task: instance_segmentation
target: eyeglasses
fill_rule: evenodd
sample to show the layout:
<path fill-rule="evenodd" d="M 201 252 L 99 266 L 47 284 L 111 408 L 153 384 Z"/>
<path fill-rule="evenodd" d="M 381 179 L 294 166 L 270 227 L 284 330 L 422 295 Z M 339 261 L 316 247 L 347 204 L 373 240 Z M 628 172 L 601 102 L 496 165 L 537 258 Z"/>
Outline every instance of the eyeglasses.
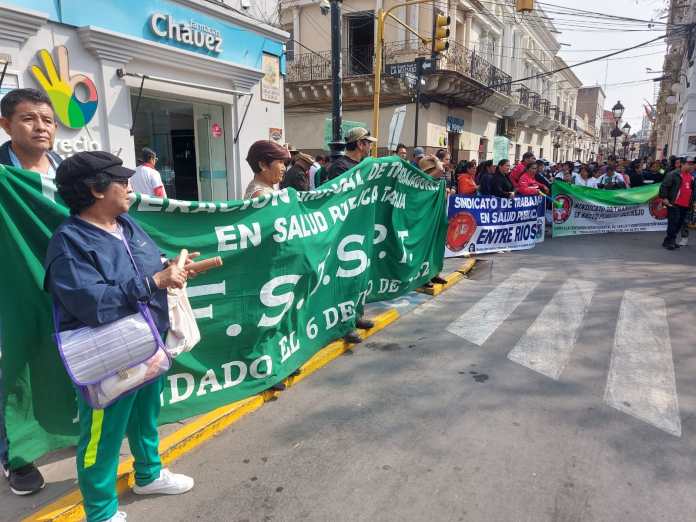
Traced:
<path fill-rule="evenodd" d="M 127 178 L 121 178 L 111 177 L 111 182 L 114 183 L 121 185 L 123 187 L 128 187 L 129 183 L 129 179 Z"/>

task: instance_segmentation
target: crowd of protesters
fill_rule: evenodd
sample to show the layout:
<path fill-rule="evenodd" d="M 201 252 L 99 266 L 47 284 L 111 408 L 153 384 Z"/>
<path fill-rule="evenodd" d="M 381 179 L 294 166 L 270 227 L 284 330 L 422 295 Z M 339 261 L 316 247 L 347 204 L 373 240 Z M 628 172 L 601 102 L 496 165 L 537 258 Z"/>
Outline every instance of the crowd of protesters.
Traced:
<path fill-rule="evenodd" d="M 598 190 L 616 190 L 636 188 L 661 182 L 660 196 L 668 214 L 668 232 L 662 246 L 670 250 L 680 248 L 675 238 L 679 232 L 685 237 L 687 223 L 694 221 L 692 209 L 695 195 L 691 183 L 694 166 L 693 158 L 672 157 L 668 160 L 655 161 L 645 158 L 630 160 L 621 160 L 612 155 L 604 162 L 590 162 L 568 161 L 555 163 L 536 158 L 532 152 L 526 152 L 514 166 L 507 158 L 495 163 L 491 160 L 478 161 L 474 159 L 452 163 L 450 152 L 444 148 L 438 149 L 435 154 L 426 154 L 424 147 L 414 147 L 411 159 L 405 144 L 397 144 L 394 154 L 434 177 L 445 179 L 448 193 L 511 198 L 517 196 L 551 196 L 551 185 L 557 181 Z M 262 182 L 263 173 L 258 174 L 250 184 L 245 197 L 262 194 L 258 187 L 270 192 L 276 184 L 281 188 L 292 187 L 299 191 L 310 190 L 336 177 L 359 163 L 368 156 L 375 140 L 366 128 L 354 128 L 345 135 L 346 153 L 332 162 L 329 156 L 319 155 L 315 157 L 288 147 L 274 146 L 278 156 L 289 167 Z M 348 338 L 359 343 L 359 337 L 350 334 Z M 442 282 L 438 276 L 432 282 Z"/>
<path fill-rule="evenodd" d="M 106 152 L 83 152 L 64 160 L 52 150 L 57 125 L 51 101 L 43 94 L 32 89 L 17 89 L 6 94 L 0 106 L 0 125 L 12 139 L 0 146 L 0 163 L 33 171 L 55 180 L 59 194 L 69 207 L 71 215 L 53 235 L 46 263 L 46 287 L 60 311 L 59 331 L 86 325 L 92 327 L 132 312 L 134 303 L 146 300 L 155 311 L 155 322 L 162 335 L 169 327 L 166 302 L 167 288 L 181 288 L 190 274 L 174 261 L 161 262 L 155 242 L 127 215 L 128 197 L 133 188 L 158 197 L 167 197 L 157 168 L 157 152 L 144 148 L 137 171 L 123 167 L 120 159 Z M 422 147 L 414 147 L 411 164 L 434 178 L 446 180 L 448 193 L 501 197 L 551 195 L 551 185 L 559 181 L 600 190 L 635 188 L 661 182 L 659 195 L 668 211 L 668 227 L 663 246 L 671 251 L 677 248 L 676 239 L 694 203 L 694 158 L 673 158 L 669 161 L 619 161 L 611 156 L 606 163 L 549 163 L 527 152 L 514 167 L 509 161 L 462 161 L 454 165 L 446 148 L 428 155 Z M 192 478 L 170 472 L 162 466 L 158 453 L 157 419 L 162 381 L 157 381 L 104 410 L 96 410 L 78 397 L 80 412 L 80 439 L 77 452 L 78 479 L 89 521 L 125 520 L 125 514 L 119 511 L 115 484 L 121 440 L 127 433 L 135 456 L 136 494 L 181 494 L 194 486 Z M 314 156 L 264 139 L 251 145 L 246 160 L 255 174 L 245 191 L 245 198 L 258 197 L 289 186 L 299 191 L 311 190 L 353 168 L 369 156 L 376 140 L 366 128 L 353 128 L 345 135 L 346 153 L 333 161 L 326 155 Z M 34 463 L 10 464 L 2 407 L 0 407 L 0 465 L 13 493 L 20 495 L 32 494 L 44 487 L 45 481 Z M 85 253 L 90 249 L 109 259 L 110 273 L 101 273 Z M 136 243 L 147 248 L 148 260 L 129 254 Z M 95 295 L 96 289 L 113 292 L 106 305 Z M 409 161 L 407 148 L 400 143 L 394 152 L 405 161 Z M 361 336 L 354 330 L 344 337 L 348 343 L 361 343 Z M 355 328 L 370 329 L 375 324 L 359 316 Z M 438 276 L 430 284 L 447 282 Z M 132 247 L 121 250 L 121 241 Z M 107 318 L 93 321 L 84 317 Z"/>

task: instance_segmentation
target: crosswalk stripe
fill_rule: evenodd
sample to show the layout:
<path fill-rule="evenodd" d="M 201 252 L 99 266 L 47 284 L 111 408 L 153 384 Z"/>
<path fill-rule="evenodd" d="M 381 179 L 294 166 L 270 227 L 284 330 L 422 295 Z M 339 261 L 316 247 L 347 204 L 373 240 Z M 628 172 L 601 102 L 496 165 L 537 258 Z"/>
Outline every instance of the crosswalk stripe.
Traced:
<path fill-rule="evenodd" d="M 522 268 L 500 284 L 466 312 L 456 319 L 447 327 L 447 331 L 475 344 L 481 346 L 498 327 L 502 324 L 541 281 L 545 276 L 544 272 Z"/>
<path fill-rule="evenodd" d="M 574 279 L 568 279 L 543 309 L 537 318 L 509 353 L 507 358 L 553 379 L 558 380 L 569 360 L 577 339 L 584 316 L 588 309 L 597 285 L 593 282 Z"/>
<path fill-rule="evenodd" d="M 644 421 L 677 437 L 681 437 L 681 422 L 678 404 L 671 344 L 664 300 L 634 291 L 625 291 L 620 308 L 604 399 L 610 406 Z"/>

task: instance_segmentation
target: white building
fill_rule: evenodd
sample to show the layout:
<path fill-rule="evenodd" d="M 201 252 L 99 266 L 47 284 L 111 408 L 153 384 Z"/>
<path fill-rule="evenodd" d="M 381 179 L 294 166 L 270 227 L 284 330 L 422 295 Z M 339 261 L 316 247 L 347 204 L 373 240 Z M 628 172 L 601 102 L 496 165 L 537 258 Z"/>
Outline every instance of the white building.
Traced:
<path fill-rule="evenodd" d="M 475 0 L 459 0 L 451 2 L 437 2 L 437 7 L 451 17 L 449 50 L 441 54 L 434 71 L 425 75 L 422 91 L 424 101 L 419 112 L 418 136 L 416 140 L 414 91 L 404 75 L 389 75 L 390 66 L 412 63 L 417 56 L 430 57 L 430 49 L 393 20 L 386 23 L 384 56 L 387 72 L 382 79 L 381 113 L 378 144 L 381 153 L 387 152 L 390 120 L 394 107 L 407 107 L 404 128 L 399 140 L 409 147 L 419 145 L 432 152 L 442 147 L 448 147 L 453 159 L 519 159 L 524 152 L 532 151 L 539 157 L 553 159 L 553 143 L 557 144 L 557 159 L 570 159 L 573 153 L 575 106 L 580 82 L 570 70 L 551 75 L 547 73 L 565 65 L 558 55 L 560 46 L 549 18 L 539 8 L 529 15 L 515 13 L 514 6 L 501 2 L 479 2 Z M 285 84 L 287 140 L 297 147 L 313 152 L 326 151 L 332 96 L 330 82 L 330 17 L 322 15 L 316 0 L 282 0 L 281 23 L 294 39 L 288 53 L 288 76 Z M 372 126 L 373 74 L 375 38 L 375 13 L 381 7 L 388 9 L 395 4 L 395 0 L 344 0 L 342 4 L 343 118 L 351 125 Z M 426 37 L 432 34 L 432 6 L 413 5 L 396 9 L 394 15 Z"/>
<path fill-rule="evenodd" d="M 658 158 L 674 155 L 696 155 L 696 72 L 692 29 L 690 38 L 683 25 L 696 22 L 696 0 L 671 0 L 668 22 L 674 26 L 668 30 L 667 51 L 663 67 L 664 73 L 656 106 L 656 118 L 652 143 L 656 148 Z"/>
<path fill-rule="evenodd" d="M 243 158 L 253 141 L 283 135 L 283 47 L 288 35 L 277 28 L 262 23 L 223 3 L 204 0 L 91 0 L 88 7 L 85 2 L 55 2 L 51 0 L 0 0 L 0 71 L 7 64 L 0 97 L 14 87 L 45 88 L 39 80 L 44 76 L 50 79 L 52 66 L 70 79 L 65 91 L 73 94 L 76 103 L 55 98 L 54 107 L 60 119 L 55 148 L 63 156 L 86 149 L 102 149 L 121 156 L 126 166 L 134 167 L 142 147 L 149 146 L 158 153 L 160 170 L 169 194 L 180 199 L 222 200 L 240 198 L 253 174 Z M 2 141 L 8 138 L 0 131 Z"/>

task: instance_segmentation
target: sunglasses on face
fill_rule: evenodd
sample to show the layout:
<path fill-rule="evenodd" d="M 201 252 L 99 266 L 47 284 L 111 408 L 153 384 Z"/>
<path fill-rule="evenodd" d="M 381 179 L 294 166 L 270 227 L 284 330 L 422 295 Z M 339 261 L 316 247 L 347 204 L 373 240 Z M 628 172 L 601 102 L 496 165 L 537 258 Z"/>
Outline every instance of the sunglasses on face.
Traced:
<path fill-rule="evenodd" d="M 122 186 L 123 187 L 128 187 L 129 183 L 129 179 L 127 178 L 121 178 L 111 177 L 111 182 Z"/>

